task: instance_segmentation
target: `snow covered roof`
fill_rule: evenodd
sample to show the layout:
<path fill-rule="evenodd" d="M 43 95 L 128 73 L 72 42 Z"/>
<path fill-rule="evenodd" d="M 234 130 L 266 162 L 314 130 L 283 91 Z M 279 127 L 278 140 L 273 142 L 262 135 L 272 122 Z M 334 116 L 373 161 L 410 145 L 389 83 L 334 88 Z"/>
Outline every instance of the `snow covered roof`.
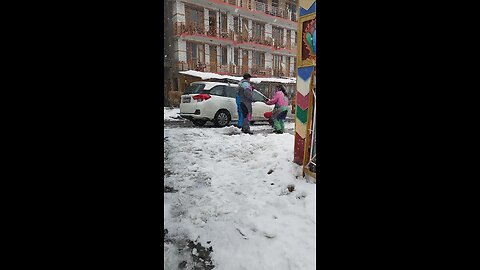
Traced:
<path fill-rule="evenodd" d="M 240 81 L 242 77 L 233 76 L 216 74 L 216 73 L 207 72 L 203 72 L 191 70 L 187 70 L 189 71 L 180 71 L 179 73 L 192 76 L 201 78 L 202 80 L 215 79 L 228 79 Z M 275 82 L 288 84 L 289 83 L 296 83 L 296 78 L 287 78 L 289 79 L 281 78 L 269 78 L 258 77 L 254 78 L 250 78 L 251 82 L 255 83 L 268 82 Z"/>

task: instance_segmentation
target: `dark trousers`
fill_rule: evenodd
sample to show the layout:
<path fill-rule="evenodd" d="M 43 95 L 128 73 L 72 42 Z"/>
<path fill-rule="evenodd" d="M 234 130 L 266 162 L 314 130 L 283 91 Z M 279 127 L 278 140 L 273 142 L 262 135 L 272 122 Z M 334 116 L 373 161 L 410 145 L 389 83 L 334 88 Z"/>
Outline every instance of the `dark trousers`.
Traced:
<path fill-rule="evenodd" d="M 249 132 L 250 130 L 250 125 L 251 113 L 249 113 L 247 108 L 245 104 L 243 103 L 241 103 L 241 108 L 243 117 L 242 130 L 244 132 Z"/>

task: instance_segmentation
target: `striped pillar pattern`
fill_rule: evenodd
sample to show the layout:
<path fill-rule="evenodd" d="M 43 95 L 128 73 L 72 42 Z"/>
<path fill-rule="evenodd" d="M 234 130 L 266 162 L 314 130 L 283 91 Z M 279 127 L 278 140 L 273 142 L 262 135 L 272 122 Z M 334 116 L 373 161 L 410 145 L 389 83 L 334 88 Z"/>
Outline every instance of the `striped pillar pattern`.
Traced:
<path fill-rule="evenodd" d="M 299 14 L 301 16 L 303 16 L 317 12 L 316 11 L 316 0 L 300 0 L 299 3 L 300 7 Z"/>
<path fill-rule="evenodd" d="M 305 144 L 305 140 L 307 133 L 307 119 L 309 108 L 309 98 L 310 86 L 312 78 L 312 74 L 314 70 L 314 66 L 308 66 L 306 67 L 298 67 L 296 102 L 295 119 L 295 135 L 294 158 L 294 162 L 301 165 L 303 164 L 303 157 Z"/>

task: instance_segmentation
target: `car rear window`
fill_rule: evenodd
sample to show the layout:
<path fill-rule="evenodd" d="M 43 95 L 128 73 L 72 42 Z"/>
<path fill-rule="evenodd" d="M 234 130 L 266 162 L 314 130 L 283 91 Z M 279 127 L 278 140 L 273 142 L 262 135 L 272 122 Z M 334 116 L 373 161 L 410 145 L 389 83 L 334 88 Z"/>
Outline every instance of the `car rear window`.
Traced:
<path fill-rule="evenodd" d="M 193 84 L 185 89 L 185 94 L 195 94 L 204 93 L 203 89 L 205 88 L 205 84 Z"/>

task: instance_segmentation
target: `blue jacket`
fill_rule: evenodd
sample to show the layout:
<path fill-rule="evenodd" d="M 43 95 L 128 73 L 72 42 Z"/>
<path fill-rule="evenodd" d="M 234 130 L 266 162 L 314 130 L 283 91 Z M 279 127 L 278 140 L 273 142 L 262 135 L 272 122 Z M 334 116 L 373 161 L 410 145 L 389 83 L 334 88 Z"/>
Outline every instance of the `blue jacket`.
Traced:
<path fill-rule="evenodd" d="M 247 80 L 243 79 L 244 80 L 241 80 L 239 85 L 240 85 L 238 93 L 239 97 L 240 95 L 241 103 L 244 103 L 249 113 L 253 112 L 252 111 L 252 102 L 254 101 L 253 94 L 253 90 L 251 85 Z"/>

